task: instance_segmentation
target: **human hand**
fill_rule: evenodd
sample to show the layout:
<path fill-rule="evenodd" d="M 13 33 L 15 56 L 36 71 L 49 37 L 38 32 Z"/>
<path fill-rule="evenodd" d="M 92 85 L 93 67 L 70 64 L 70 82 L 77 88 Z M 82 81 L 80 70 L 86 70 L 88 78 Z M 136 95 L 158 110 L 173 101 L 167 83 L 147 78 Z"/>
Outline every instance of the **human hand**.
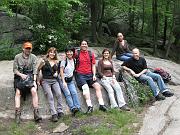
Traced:
<path fill-rule="evenodd" d="M 62 87 L 67 88 L 67 84 L 64 80 L 63 85 L 64 86 Z"/>
<path fill-rule="evenodd" d="M 57 71 L 56 73 L 53 74 L 53 77 L 57 77 L 58 75 Z"/>
<path fill-rule="evenodd" d="M 93 75 L 93 81 L 95 81 L 97 79 L 95 75 Z"/>
<path fill-rule="evenodd" d="M 28 75 L 22 74 L 21 73 L 21 77 L 23 80 L 27 79 Z"/>

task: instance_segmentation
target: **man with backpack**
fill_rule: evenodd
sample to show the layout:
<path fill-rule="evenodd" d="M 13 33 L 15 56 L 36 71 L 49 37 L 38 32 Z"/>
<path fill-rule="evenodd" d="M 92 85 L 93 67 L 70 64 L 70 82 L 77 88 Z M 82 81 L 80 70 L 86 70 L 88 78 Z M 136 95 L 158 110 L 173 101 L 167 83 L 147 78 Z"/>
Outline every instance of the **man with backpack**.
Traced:
<path fill-rule="evenodd" d="M 153 96 L 154 95 L 156 100 L 164 100 L 166 96 L 167 97 L 170 97 L 174 95 L 174 93 L 170 92 L 166 85 L 165 84 L 162 78 L 159 74 L 151 72 L 147 68 L 146 60 L 142 57 L 140 57 L 140 54 L 139 49 L 135 48 L 134 48 L 132 52 L 133 52 L 133 57 L 127 61 L 122 64 L 123 69 L 129 72 L 138 80 L 144 82 L 144 81 L 147 82 L 153 92 Z M 159 90 L 158 89 L 154 81 L 156 81 L 159 88 Z M 160 92 L 158 91 L 160 90 Z"/>
<path fill-rule="evenodd" d="M 38 109 L 38 101 L 37 88 L 36 81 L 37 67 L 36 69 L 37 58 L 34 54 L 30 53 L 32 52 L 32 44 L 29 42 L 25 42 L 22 47 L 23 52 L 19 54 L 16 55 L 14 61 L 13 65 L 14 79 L 15 97 L 15 121 L 18 125 L 20 122 L 20 117 L 21 113 L 20 106 L 20 100 L 21 96 L 22 96 L 28 92 L 31 92 L 32 96 L 32 102 L 34 109 L 34 119 L 37 123 L 38 122 L 43 119 L 40 117 Z"/>
<path fill-rule="evenodd" d="M 82 90 L 84 98 L 85 98 L 86 103 L 88 107 L 88 109 L 86 113 L 89 114 L 93 112 L 93 107 L 91 102 L 90 93 L 89 87 L 93 87 L 96 91 L 96 95 L 98 99 L 99 105 L 99 110 L 104 111 L 108 110 L 107 109 L 105 105 L 102 97 L 101 88 L 100 84 L 96 81 L 96 73 L 95 58 L 94 53 L 88 50 L 88 42 L 84 40 L 80 42 L 80 51 L 76 51 L 74 56 L 76 60 L 75 75 L 76 82 L 78 87 Z"/>

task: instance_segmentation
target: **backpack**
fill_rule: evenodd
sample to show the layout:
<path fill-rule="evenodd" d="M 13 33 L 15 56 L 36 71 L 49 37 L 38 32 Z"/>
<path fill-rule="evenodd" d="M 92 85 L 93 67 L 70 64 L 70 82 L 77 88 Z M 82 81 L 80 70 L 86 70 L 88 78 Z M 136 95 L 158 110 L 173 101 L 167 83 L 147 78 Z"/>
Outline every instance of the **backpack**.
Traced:
<path fill-rule="evenodd" d="M 58 75 L 60 73 L 60 69 L 61 61 L 59 61 L 58 64 Z M 64 69 L 65 69 L 68 63 L 67 58 L 65 60 L 65 65 Z M 74 62 L 74 66 L 76 63 L 75 58 L 74 60 L 73 58 Z"/>
<path fill-rule="evenodd" d="M 154 73 L 156 73 L 160 75 L 166 84 L 167 83 L 171 80 L 171 75 L 166 71 L 161 68 L 155 68 L 154 71 Z"/>

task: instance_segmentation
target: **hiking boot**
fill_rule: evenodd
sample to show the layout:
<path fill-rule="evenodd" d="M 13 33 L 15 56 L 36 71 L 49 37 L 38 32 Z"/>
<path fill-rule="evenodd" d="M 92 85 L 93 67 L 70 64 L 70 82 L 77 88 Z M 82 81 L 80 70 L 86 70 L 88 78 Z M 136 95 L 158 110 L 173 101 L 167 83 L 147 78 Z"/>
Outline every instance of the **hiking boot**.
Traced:
<path fill-rule="evenodd" d="M 39 114 L 39 113 L 38 109 L 34 109 L 34 118 L 35 122 L 39 122 L 43 119 L 42 118 Z"/>
<path fill-rule="evenodd" d="M 99 108 L 99 110 L 104 111 L 104 112 L 108 110 L 106 106 L 104 105 L 100 105 Z"/>
<path fill-rule="evenodd" d="M 174 95 L 175 94 L 169 91 L 166 91 L 161 94 L 166 97 L 170 97 Z"/>
<path fill-rule="evenodd" d="M 91 114 L 93 111 L 93 107 L 89 106 L 88 105 L 88 109 L 86 113 L 87 114 Z"/>
<path fill-rule="evenodd" d="M 58 119 L 62 118 L 64 115 L 64 113 L 63 112 L 59 112 L 58 115 Z"/>
<path fill-rule="evenodd" d="M 21 111 L 20 110 L 16 110 L 15 113 L 15 120 L 16 124 L 20 124 L 21 118 L 20 119 L 21 113 Z"/>
<path fill-rule="evenodd" d="M 80 111 L 79 110 L 78 108 L 73 108 L 72 110 L 72 114 L 74 117 L 76 113 Z"/>
<path fill-rule="evenodd" d="M 52 115 L 52 122 L 57 122 L 58 121 L 58 117 L 57 114 L 53 114 L 55 115 Z"/>
<path fill-rule="evenodd" d="M 165 100 L 165 96 L 164 96 L 159 93 L 156 97 L 155 96 L 156 101 Z"/>
<path fill-rule="evenodd" d="M 130 111 L 130 109 L 127 105 L 126 103 L 124 106 L 120 107 L 121 110 L 126 111 Z"/>

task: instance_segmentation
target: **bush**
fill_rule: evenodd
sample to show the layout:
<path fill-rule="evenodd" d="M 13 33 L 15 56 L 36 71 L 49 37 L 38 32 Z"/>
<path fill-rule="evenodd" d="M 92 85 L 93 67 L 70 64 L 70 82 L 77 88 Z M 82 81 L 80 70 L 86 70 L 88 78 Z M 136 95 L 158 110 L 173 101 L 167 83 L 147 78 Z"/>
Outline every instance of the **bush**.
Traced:
<path fill-rule="evenodd" d="M 64 47 L 68 41 L 67 35 L 65 34 L 64 34 L 63 30 L 64 29 L 56 30 L 50 28 L 46 28 L 44 25 L 40 24 L 34 24 L 36 25 L 32 25 L 28 28 L 33 32 L 34 48 L 34 52 L 40 54 L 38 53 L 43 53 L 47 51 L 50 47 L 55 47 L 59 50 L 63 50 L 64 48 Z"/>
<path fill-rule="evenodd" d="M 15 55 L 21 52 L 21 49 L 19 48 L 2 48 L 0 51 L 0 60 L 13 60 L 15 56 Z"/>
<path fill-rule="evenodd" d="M 137 91 L 137 95 L 139 100 L 142 105 L 147 103 L 152 99 L 153 95 L 150 89 L 147 85 L 139 83 L 135 78 L 133 78 L 129 80 L 130 82 Z"/>

